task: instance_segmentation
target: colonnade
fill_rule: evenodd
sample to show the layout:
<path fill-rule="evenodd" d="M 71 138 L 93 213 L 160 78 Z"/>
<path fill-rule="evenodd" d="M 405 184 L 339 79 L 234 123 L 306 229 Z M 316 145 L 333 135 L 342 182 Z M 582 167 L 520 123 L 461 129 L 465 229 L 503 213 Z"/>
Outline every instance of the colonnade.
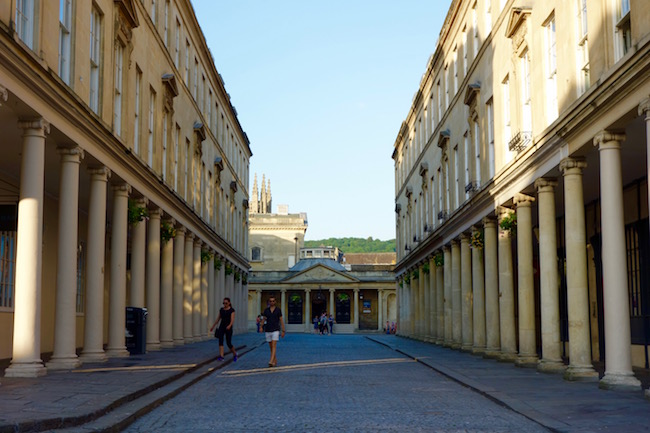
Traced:
<path fill-rule="evenodd" d="M 136 206 L 147 208 L 148 218 L 130 223 L 128 218 L 129 200 L 133 193 L 132 186 L 120 180 L 110 184 L 111 168 L 104 166 L 87 167 L 90 176 L 85 279 L 83 345 L 80 357 L 76 353 L 77 251 L 78 247 L 79 177 L 84 150 L 78 146 L 57 148 L 60 158 L 60 173 L 56 294 L 53 354 L 46 367 L 41 359 L 41 293 L 43 257 L 43 205 L 45 169 L 45 139 L 49 131 L 49 123 L 43 119 L 20 121 L 18 126 L 23 130 L 20 196 L 18 208 L 15 299 L 12 361 L 5 374 L 10 377 L 34 377 L 46 374 L 47 369 L 74 369 L 84 362 L 103 362 L 109 357 L 128 356 L 125 339 L 125 306 L 147 308 L 146 343 L 147 350 L 157 350 L 209 339 L 208 329 L 216 318 L 223 297 L 228 296 L 237 311 L 235 329 L 241 331 L 246 329 L 247 294 L 240 277 L 246 274 L 197 233 L 177 221 L 153 203 L 142 197 L 134 197 Z M 127 241 L 131 229 L 130 268 L 130 296 L 127 300 L 127 257 L 129 252 Z M 112 191 L 112 215 L 108 232 L 106 218 L 109 185 Z M 169 239 L 161 239 L 162 223 L 175 228 L 176 234 Z M 104 319 L 104 292 L 108 289 L 108 319 Z M 108 323 L 108 340 L 104 350 L 104 325 Z M 107 242 L 110 249 L 109 262 L 105 256 Z M 107 289 L 105 285 L 105 266 L 109 275 Z"/>
<path fill-rule="evenodd" d="M 568 365 L 563 362 L 561 347 L 556 214 L 555 203 L 557 179 L 544 177 L 534 180 L 535 196 L 519 193 L 512 198 L 512 208 L 500 207 L 469 228 L 432 247 L 430 254 L 397 276 L 399 334 L 471 352 L 548 372 L 558 372 L 571 381 L 598 381 L 598 374 L 592 366 L 591 353 L 585 208 L 583 193 L 583 171 L 586 167 L 585 158 L 568 157 L 561 160 L 559 167 L 564 183 L 565 233 L 569 344 Z M 632 371 L 623 196 L 620 150 L 626 136 L 603 130 L 593 138 L 593 144 L 598 149 L 600 162 L 600 197 L 604 307 L 605 373 L 599 384 L 601 388 L 636 390 L 641 388 Z M 538 213 L 539 235 L 539 277 L 535 274 L 533 263 L 533 236 L 532 213 L 535 206 Z M 535 278 L 539 278 L 541 341 L 537 341 L 535 293 Z M 516 212 L 516 232 L 500 224 Z M 650 132 L 650 104 L 646 101 L 643 111 Z M 512 241 L 516 241 L 516 258 L 512 252 Z"/>

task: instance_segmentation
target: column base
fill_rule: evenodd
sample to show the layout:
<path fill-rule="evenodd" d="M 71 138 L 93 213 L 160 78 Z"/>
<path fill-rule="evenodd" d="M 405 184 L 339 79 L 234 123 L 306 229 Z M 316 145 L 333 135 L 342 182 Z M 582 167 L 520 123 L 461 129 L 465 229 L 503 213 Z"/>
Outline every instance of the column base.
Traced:
<path fill-rule="evenodd" d="M 461 344 L 457 342 L 452 342 L 450 348 L 451 346 L 451 349 L 457 350 L 461 349 Z"/>
<path fill-rule="evenodd" d="M 475 355 L 482 356 L 484 355 L 486 351 L 485 347 L 477 346 L 479 347 L 475 346 L 471 348 L 471 353 Z"/>
<path fill-rule="evenodd" d="M 535 355 L 520 355 L 516 358 L 515 362 L 515 366 L 525 368 L 533 368 L 537 367 L 539 362 L 539 358 Z"/>
<path fill-rule="evenodd" d="M 436 345 L 440 345 L 440 346 L 444 345 L 444 340 L 440 338 L 436 338 L 435 343 Z"/>
<path fill-rule="evenodd" d="M 71 370 L 80 367 L 82 363 L 76 355 L 71 356 L 63 357 L 52 357 L 46 365 L 48 370 Z"/>
<path fill-rule="evenodd" d="M 108 358 L 103 350 L 99 351 L 91 352 L 82 352 L 80 356 L 80 360 L 84 363 L 102 363 L 107 362 Z"/>
<path fill-rule="evenodd" d="M 147 352 L 152 351 L 159 351 L 161 350 L 161 346 L 160 342 L 154 342 L 152 343 L 146 343 L 146 350 Z"/>
<path fill-rule="evenodd" d="M 460 350 L 464 352 L 471 352 L 473 351 L 473 347 L 472 344 L 469 344 L 463 343 L 461 346 Z"/>
<path fill-rule="evenodd" d="M 619 373 L 608 373 L 606 372 L 604 377 L 599 381 L 599 388 L 608 390 L 627 391 L 637 391 L 641 389 L 641 382 L 634 377 L 632 373 L 627 374 Z"/>
<path fill-rule="evenodd" d="M 169 340 L 165 341 L 161 341 L 160 344 L 161 349 L 173 348 L 175 344 L 174 343 L 172 340 Z"/>
<path fill-rule="evenodd" d="M 47 370 L 43 363 L 41 359 L 29 362 L 20 362 L 12 363 L 5 371 L 5 377 L 28 378 L 35 378 L 43 376 L 47 374 Z"/>
<path fill-rule="evenodd" d="M 483 352 L 483 357 L 487 359 L 497 359 L 499 358 L 501 354 L 499 349 L 497 348 L 486 348 L 484 354 Z"/>
<path fill-rule="evenodd" d="M 515 352 L 501 352 L 498 357 L 499 362 L 514 362 L 517 358 L 517 353 Z"/>
<path fill-rule="evenodd" d="M 566 371 L 563 376 L 565 380 L 571 381 L 590 382 L 595 382 L 599 380 L 599 375 L 592 366 L 573 366 L 569 365 Z"/>
<path fill-rule="evenodd" d="M 567 368 L 565 364 L 560 360 L 549 360 L 543 359 L 539 361 L 537 367 L 537 371 L 545 373 L 556 374 L 560 374 L 565 372 Z"/>
<path fill-rule="evenodd" d="M 185 345 L 185 340 L 183 339 L 174 339 L 173 343 L 175 347 L 177 346 L 181 346 Z"/>
<path fill-rule="evenodd" d="M 106 355 L 110 358 L 122 358 L 129 357 L 130 353 L 127 351 L 125 347 L 121 348 L 107 348 L 106 351 Z"/>

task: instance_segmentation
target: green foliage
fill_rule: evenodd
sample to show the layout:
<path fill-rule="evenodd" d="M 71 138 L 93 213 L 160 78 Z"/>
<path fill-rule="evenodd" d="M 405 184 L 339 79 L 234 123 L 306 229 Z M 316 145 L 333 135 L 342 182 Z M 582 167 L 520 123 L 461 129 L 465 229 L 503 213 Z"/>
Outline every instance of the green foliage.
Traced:
<path fill-rule="evenodd" d="M 168 222 L 163 220 L 161 223 L 160 233 L 161 237 L 161 241 L 166 244 L 168 241 L 176 236 L 176 230 L 173 225 Z"/>
<path fill-rule="evenodd" d="M 313 240 L 305 241 L 304 248 L 316 248 L 322 246 L 326 246 L 337 247 L 345 253 L 373 253 L 396 252 L 396 243 L 394 239 L 384 241 L 370 237 L 366 238 L 358 238 L 346 237 L 344 238 L 332 238 L 320 240 Z"/>
<path fill-rule="evenodd" d="M 214 259 L 214 269 L 216 270 L 220 270 L 222 266 L 222 262 L 219 258 L 215 256 Z"/>
<path fill-rule="evenodd" d="M 139 206 L 135 200 L 129 199 L 128 202 L 128 221 L 130 225 L 134 225 L 148 217 L 148 209 L 143 206 Z"/>
<path fill-rule="evenodd" d="M 428 275 L 430 272 L 429 262 L 425 262 L 422 267 L 424 274 Z"/>
<path fill-rule="evenodd" d="M 240 280 L 240 274 L 237 270 L 234 274 L 234 280 L 235 282 L 239 282 Z"/>
<path fill-rule="evenodd" d="M 517 218 L 516 214 L 514 212 L 504 217 L 499 224 L 501 229 L 509 232 L 511 236 L 516 236 Z"/>
<path fill-rule="evenodd" d="M 484 239 L 483 232 L 482 230 L 480 231 L 474 231 L 471 236 L 470 243 L 472 248 L 481 249 L 483 249 L 484 245 Z"/>
<path fill-rule="evenodd" d="M 248 283 L 248 274 L 244 274 L 246 273 L 242 274 L 242 283 L 243 285 L 247 285 Z"/>
<path fill-rule="evenodd" d="M 231 265 L 230 264 L 226 264 L 225 271 L 225 275 L 231 275 L 233 273 L 233 269 Z"/>
<path fill-rule="evenodd" d="M 418 269 L 414 269 L 411 274 L 411 279 L 419 279 L 419 271 Z"/>
<path fill-rule="evenodd" d="M 212 254 L 209 253 L 211 252 L 205 251 L 201 251 L 201 262 L 203 263 L 207 263 L 211 258 L 212 260 Z"/>
<path fill-rule="evenodd" d="M 440 267 L 444 265 L 444 255 L 440 253 L 434 256 L 434 262 L 436 266 L 436 267 Z"/>

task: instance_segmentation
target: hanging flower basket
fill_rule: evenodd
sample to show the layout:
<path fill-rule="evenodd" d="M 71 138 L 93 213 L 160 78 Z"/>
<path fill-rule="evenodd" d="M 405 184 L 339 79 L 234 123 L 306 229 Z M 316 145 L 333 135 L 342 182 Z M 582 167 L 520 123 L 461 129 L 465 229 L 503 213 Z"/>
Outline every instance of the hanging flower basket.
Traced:
<path fill-rule="evenodd" d="M 409 284 L 411 279 L 411 275 L 410 273 L 406 273 L 403 279 L 403 282 L 407 283 L 408 284 Z"/>
<path fill-rule="evenodd" d="M 504 217 L 500 222 L 499 225 L 501 229 L 508 232 L 512 236 L 516 236 L 517 220 L 516 212 L 515 214 L 514 212 Z"/>
<path fill-rule="evenodd" d="M 436 267 L 440 267 L 444 265 L 444 255 L 442 254 L 436 254 L 434 257 L 434 262 L 436 266 Z"/>
<path fill-rule="evenodd" d="M 220 270 L 222 266 L 222 261 L 218 258 L 215 255 L 214 259 L 213 264 L 214 262 L 214 269 L 216 270 Z"/>
<path fill-rule="evenodd" d="M 205 251 L 201 251 L 201 261 L 202 263 L 206 263 L 210 260 L 212 259 L 212 254 L 209 252 Z"/>
<path fill-rule="evenodd" d="M 471 247 L 477 249 L 482 250 L 484 246 L 484 240 L 483 231 L 474 231 L 471 236 L 470 243 Z"/>
<path fill-rule="evenodd" d="M 227 264 L 226 263 L 225 271 L 225 275 L 229 275 L 233 274 L 233 269 L 231 265 Z"/>
<path fill-rule="evenodd" d="M 174 226 L 168 222 L 166 221 L 162 221 L 161 223 L 161 227 L 160 232 L 161 240 L 163 243 L 167 243 L 168 241 L 176 236 L 176 230 Z"/>
<path fill-rule="evenodd" d="M 430 269 L 429 264 L 427 261 L 422 267 L 423 272 L 426 276 L 427 275 L 430 273 Z"/>
<path fill-rule="evenodd" d="M 242 284 L 247 286 L 248 282 L 247 274 L 242 274 Z"/>
<path fill-rule="evenodd" d="M 419 277 L 419 271 L 420 270 L 416 269 L 412 271 L 411 275 L 411 279 L 418 279 Z"/>
<path fill-rule="evenodd" d="M 235 282 L 239 282 L 241 278 L 241 276 L 239 272 L 234 272 L 234 278 Z"/>
<path fill-rule="evenodd" d="M 134 225 L 148 217 L 148 209 L 143 206 L 138 206 L 135 200 L 129 199 L 128 202 L 128 221 L 130 225 Z"/>

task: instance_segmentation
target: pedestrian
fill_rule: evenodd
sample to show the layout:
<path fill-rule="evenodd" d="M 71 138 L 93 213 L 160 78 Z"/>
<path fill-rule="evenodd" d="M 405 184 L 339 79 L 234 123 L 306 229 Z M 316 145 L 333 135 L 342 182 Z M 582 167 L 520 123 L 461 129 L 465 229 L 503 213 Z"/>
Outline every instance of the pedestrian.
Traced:
<path fill-rule="evenodd" d="M 225 297 L 223 301 L 223 306 L 220 310 L 216 320 L 210 329 L 210 332 L 220 323 L 215 335 L 219 340 L 219 355 L 217 359 L 219 361 L 224 361 L 224 337 L 225 335 L 227 345 L 233 355 L 233 361 L 236 362 L 238 358 L 237 354 L 232 343 L 233 326 L 235 319 L 235 311 L 230 302 L 230 298 Z"/>
<path fill-rule="evenodd" d="M 270 354 L 269 367 L 275 367 L 277 364 L 276 350 L 277 352 L 277 343 L 280 337 L 284 338 L 285 334 L 285 325 L 283 319 L 282 313 L 280 308 L 276 306 L 276 300 L 274 296 L 269 297 L 269 306 L 265 309 L 263 313 L 265 325 L 265 336 L 270 348 Z"/>
<path fill-rule="evenodd" d="M 262 318 L 261 313 L 259 316 L 258 314 L 256 321 L 257 331 L 258 333 L 261 332 L 261 322 Z"/>
<path fill-rule="evenodd" d="M 332 314 L 330 314 L 328 318 L 329 330 L 330 334 L 333 334 L 333 326 L 334 322 Z"/>
<path fill-rule="evenodd" d="M 313 320 L 313 324 L 314 334 L 318 334 L 318 325 L 319 323 L 318 316 L 314 316 Z"/>

